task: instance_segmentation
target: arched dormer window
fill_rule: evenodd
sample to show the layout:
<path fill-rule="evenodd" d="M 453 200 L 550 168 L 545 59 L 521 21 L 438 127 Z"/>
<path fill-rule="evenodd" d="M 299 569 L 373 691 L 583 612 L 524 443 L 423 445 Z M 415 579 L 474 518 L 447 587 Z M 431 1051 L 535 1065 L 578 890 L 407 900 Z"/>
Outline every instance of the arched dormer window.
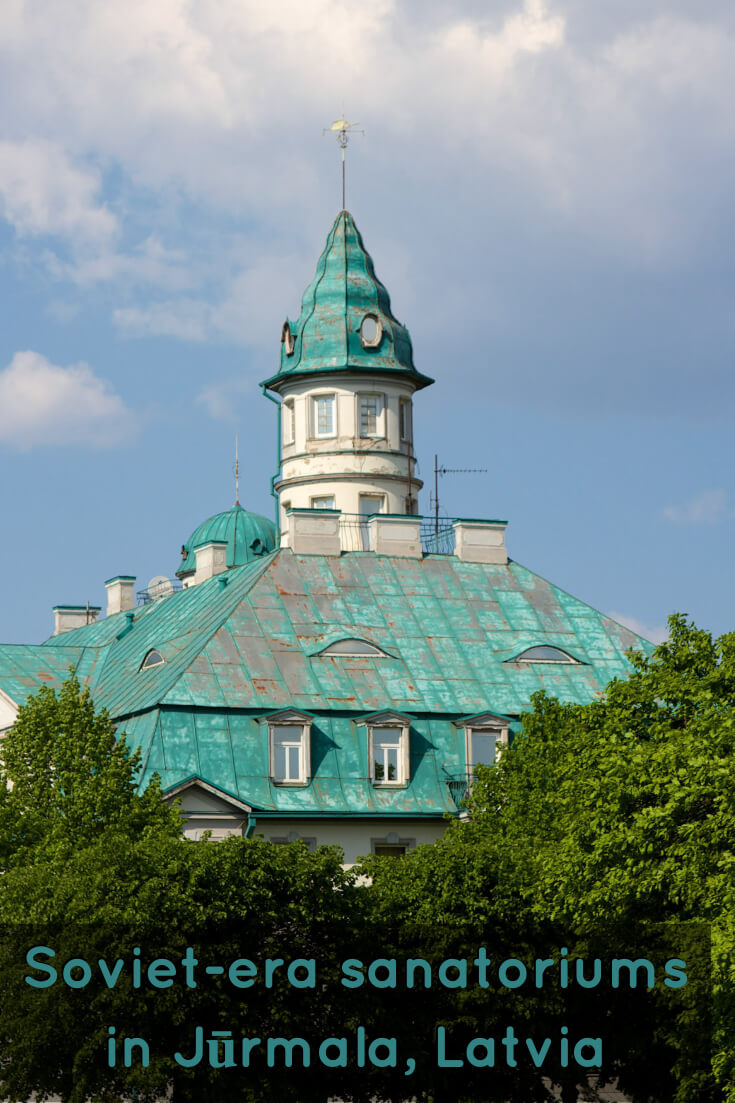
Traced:
<path fill-rule="evenodd" d="M 578 665 L 579 661 L 563 650 L 554 646 L 544 645 L 539 645 L 528 648 L 515 657 L 512 661 L 528 663 L 547 663 L 574 664 Z"/>
<path fill-rule="evenodd" d="M 321 656 L 358 657 L 368 656 L 379 657 L 390 657 L 387 653 L 375 645 L 365 640 L 357 638 L 346 638 L 334 642 L 317 654 Z"/>
<path fill-rule="evenodd" d="M 282 328 L 281 341 L 285 347 L 286 355 L 290 357 L 294 352 L 295 342 L 295 338 L 288 321 L 285 321 Z"/>
<path fill-rule="evenodd" d="M 152 649 L 146 655 L 143 660 L 139 669 L 143 671 L 162 664 L 166 661 L 158 650 Z"/>

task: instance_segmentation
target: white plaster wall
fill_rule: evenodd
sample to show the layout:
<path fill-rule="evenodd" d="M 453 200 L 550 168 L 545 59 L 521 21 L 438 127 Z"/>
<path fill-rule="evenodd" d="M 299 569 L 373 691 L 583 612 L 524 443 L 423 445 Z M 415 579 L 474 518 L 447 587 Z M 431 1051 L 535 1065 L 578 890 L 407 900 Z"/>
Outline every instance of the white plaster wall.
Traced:
<path fill-rule="evenodd" d="M 414 388 L 410 381 L 384 376 L 323 376 L 295 381 L 281 389 L 283 402 L 292 400 L 294 405 L 294 441 L 290 444 L 282 443 L 281 477 L 277 485 L 283 507 L 286 502 L 293 508 L 310 508 L 312 497 L 334 495 L 336 508 L 348 513 L 360 513 L 359 496 L 365 493 L 378 493 L 385 496 L 384 512 L 405 513 L 408 490 L 408 456 L 413 443 L 400 440 L 400 400 L 412 400 Z M 316 395 L 329 393 L 336 395 L 336 435 L 328 438 L 311 437 L 312 400 Z M 381 436 L 363 438 L 359 436 L 358 399 L 360 394 L 379 394 L 383 396 Z M 412 476 L 412 494 L 415 499 L 422 483 Z"/>
<path fill-rule="evenodd" d="M 257 820 L 254 834 L 269 840 L 273 837 L 287 837 L 293 832 L 304 838 L 316 838 L 317 845 L 336 845 L 341 847 L 344 853 L 344 866 L 354 865 L 359 857 L 372 853 L 372 839 L 386 840 L 388 835 L 396 835 L 399 840 L 410 839 L 417 845 L 434 843 L 442 836 L 447 826 L 442 820 L 434 822 L 403 820 L 377 820 L 351 821 L 326 819 L 284 820 L 269 819 Z"/>
<path fill-rule="evenodd" d="M 17 715 L 17 706 L 14 701 L 0 689 L 0 737 L 6 734 L 9 729 L 13 726 Z"/>

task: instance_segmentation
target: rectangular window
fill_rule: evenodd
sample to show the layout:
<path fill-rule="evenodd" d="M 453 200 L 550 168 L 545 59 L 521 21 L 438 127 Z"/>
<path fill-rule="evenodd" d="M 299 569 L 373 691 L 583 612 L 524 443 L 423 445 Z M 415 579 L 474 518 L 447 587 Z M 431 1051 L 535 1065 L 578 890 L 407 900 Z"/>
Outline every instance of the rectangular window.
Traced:
<path fill-rule="evenodd" d="M 411 401 L 408 399 L 401 399 L 399 407 L 400 433 L 401 440 L 410 442 L 412 438 L 412 412 Z"/>
<path fill-rule="evenodd" d="M 359 436 L 364 438 L 384 436 L 383 427 L 383 396 L 378 394 L 360 395 L 358 401 L 358 422 Z"/>
<path fill-rule="evenodd" d="M 372 730 L 372 778 L 376 783 L 387 784 L 402 784 L 404 780 L 403 761 L 403 731 L 402 727 L 377 727 Z"/>
<path fill-rule="evenodd" d="M 294 413 L 294 403 L 292 399 L 284 401 L 282 409 L 283 413 L 283 444 L 286 445 L 294 443 L 295 436 Z"/>
<path fill-rule="evenodd" d="M 375 843 L 373 849 L 373 853 L 377 856 L 400 857 L 405 856 L 407 848 L 405 845 L 397 844 L 389 844 Z"/>
<path fill-rule="evenodd" d="M 282 784 L 305 784 L 307 780 L 307 747 L 308 729 L 306 725 L 298 724 L 285 724 L 271 727 L 271 777 L 274 782 Z"/>
<path fill-rule="evenodd" d="M 314 396 L 312 400 L 313 406 L 313 416 L 312 420 L 313 434 L 315 438 L 333 437 L 336 433 L 335 394 L 330 394 Z"/>
<path fill-rule="evenodd" d="M 315 509 L 335 509 L 335 498 L 332 494 L 328 496 L 324 496 L 312 497 L 310 500 L 310 508 Z"/>

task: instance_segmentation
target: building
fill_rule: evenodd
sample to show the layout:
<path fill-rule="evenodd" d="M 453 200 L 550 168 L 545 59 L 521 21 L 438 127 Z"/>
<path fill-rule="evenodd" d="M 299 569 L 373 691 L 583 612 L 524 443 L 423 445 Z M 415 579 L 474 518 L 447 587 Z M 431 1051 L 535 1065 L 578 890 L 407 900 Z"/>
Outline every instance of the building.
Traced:
<path fill-rule="evenodd" d="M 38 646 L 0 646 L 0 732 L 11 726 L 19 704 L 41 685 L 59 683 L 72 665 L 143 757 L 142 786 L 157 771 L 168 798 L 181 798 L 188 835 L 260 834 L 276 842 L 339 843 L 349 864 L 368 852 L 397 854 L 440 837 L 448 815 L 459 815 L 474 765 L 493 762 L 499 746 L 511 739 L 534 691 L 544 689 L 563 700 L 587 702 L 630 669 L 626 650 L 651 646 L 626 629 L 507 557 L 505 520 L 458 519 L 438 525 L 420 518 L 413 450 L 414 394 L 433 382 L 414 367 L 410 336 L 396 319 L 351 215 L 343 210 L 333 224 L 297 321 L 283 324 L 280 369 L 262 385 L 264 396 L 278 404 L 280 468 L 271 488 L 278 501 L 279 526 L 236 505 L 202 523 L 184 545 L 176 580 L 162 578 L 136 599 L 134 576 L 120 574 L 108 580 L 106 617 L 98 607 L 56 606 L 54 636 Z"/>

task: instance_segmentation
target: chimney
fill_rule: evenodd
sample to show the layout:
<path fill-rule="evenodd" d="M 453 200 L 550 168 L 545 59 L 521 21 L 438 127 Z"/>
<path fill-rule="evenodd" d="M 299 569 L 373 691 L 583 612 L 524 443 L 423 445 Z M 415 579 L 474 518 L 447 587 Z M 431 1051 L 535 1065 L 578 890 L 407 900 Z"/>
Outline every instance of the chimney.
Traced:
<path fill-rule="evenodd" d="M 96 622 L 102 607 L 87 605 L 81 606 L 57 606 L 53 607 L 55 622 L 53 635 L 56 636 Z"/>
<path fill-rule="evenodd" d="M 134 585 L 136 580 L 135 576 L 116 576 L 104 582 L 107 592 L 107 606 L 106 615 L 110 616 L 122 611 L 134 609 Z"/>
<path fill-rule="evenodd" d="M 226 559 L 227 541 L 211 541 L 194 548 L 196 566 L 193 584 L 197 584 L 223 572 L 227 569 Z"/>

